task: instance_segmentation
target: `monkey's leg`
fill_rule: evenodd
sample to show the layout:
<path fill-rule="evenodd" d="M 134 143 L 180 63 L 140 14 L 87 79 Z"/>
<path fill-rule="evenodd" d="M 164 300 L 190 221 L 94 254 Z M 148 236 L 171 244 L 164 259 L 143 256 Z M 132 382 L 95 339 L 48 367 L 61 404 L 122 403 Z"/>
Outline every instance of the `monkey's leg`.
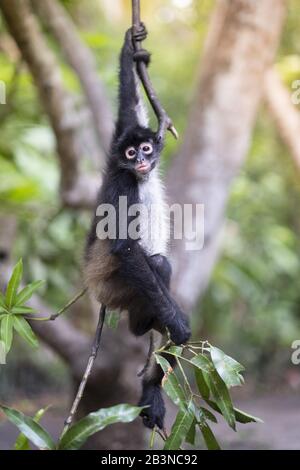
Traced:
<path fill-rule="evenodd" d="M 139 297 L 138 293 L 134 299 L 133 299 L 128 307 L 129 325 L 130 331 L 136 336 L 142 336 L 146 333 L 153 328 L 154 317 L 149 309 L 147 304 L 148 304 L 147 300 L 143 297 Z"/>
<path fill-rule="evenodd" d="M 177 304 L 170 294 L 169 290 L 172 271 L 171 266 L 168 260 L 165 256 L 161 255 L 154 255 L 148 258 L 148 262 L 152 271 L 156 274 L 156 278 L 158 282 L 160 288 L 165 296 L 173 307 L 176 312 L 172 319 L 168 319 L 168 323 L 163 322 L 160 318 L 158 323 L 161 323 L 163 327 L 167 327 L 172 334 L 172 330 L 179 331 L 184 331 L 186 336 L 185 341 L 181 341 L 186 342 L 190 336 L 190 332 L 188 320 L 186 316 L 182 313 Z M 157 329 L 161 331 L 162 327 Z"/>
<path fill-rule="evenodd" d="M 154 269 L 157 274 L 169 292 L 170 287 L 170 283 L 172 271 L 171 266 L 168 260 L 165 256 L 158 254 L 157 255 L 153 255 L 148 258 L 148 260 L 152 269 Z"/>
<path fill-rule="evenodd" d="M 139 402 L 139 406 L 148 406 L 141 413 L 145 427 L 153 428 L 156 424 L 161 430 L 164 426 L 165 408 L 161 387 L 162 380 L 164 376 L 163 370 L 156 362 L 154 354 L 152 352 L 149 365 L 143 378 L 142 385 L 142 394 Z M 171 274 L 171 267 L 167 258 L 161 255 L 155 255 L 149 258 L 152 269 L 154 269 L 159 277 L 165 288 L 169 290 Z M 164 345 L 167 341 L 168 338 L 164 327 L 158 324 L 158 329 L 160 330 L 162 335 L 160 343 L 157 347 Z M 173 369 L 176 363 L 176 357 L 166 354 L 165 356 Z"/>
<path fill-rule="evenodd" d="M 169 330 L 172 341 L 176 344 L 181 344 L 186 342 L 190 336 L 190 331 L 187 318 L 170 294 L 167 288 L 158 274 L 151 264 L 151 258 L 147 257 L 139 245 L 137 243 L 130 245 L 127 250 L 124 249 L 118 250 L 117 254 L 121 263 L 118 271 L 120 276 L 127 285 L 139 290 L 140 295 L 145 297 L 148 301 L 149 311 L 151 308 L 151 314 L 158 322 Z"/>
<path fill-rule="evenodd" d="M 137 336 L 142 336 L 156 326 L 157 322 L 157 318 L 153 314 L 148 301 L 145 297 L 139 297 L 137 294 L 133 299 L 128 308 L 130 331 Z M 159 255 L 152 255 L 149 259 L 151 266 L 155 271 L 156 275 L 160 277 L 162 283 L 169 289 L 171 273 L 171 267 L 166 257 Z M 165 328 L 158 327 L 159 331 L 163 332 Z"/>

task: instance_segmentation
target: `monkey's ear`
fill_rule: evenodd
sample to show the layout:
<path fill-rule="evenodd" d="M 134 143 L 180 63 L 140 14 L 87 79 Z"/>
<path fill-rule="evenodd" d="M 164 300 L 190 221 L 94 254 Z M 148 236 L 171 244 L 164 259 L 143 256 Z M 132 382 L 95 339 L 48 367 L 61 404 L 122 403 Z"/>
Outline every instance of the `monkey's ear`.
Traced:
<path fill-rule="evenodd" d="M 164 138 L 160 135 L 161 134 L 157 131 L 155 135 L 155 142 L 158 148 L 159 153 L 163 148 L 164 144 Z"/>
<path fill-rule="evenodd" d="M 127 133 L 127 129 L 125 129 L 120 135 L 119 134 L 115 140 L 115 144 L 117 148 L 118 147 L 119 148 L 123 143 L 125 139 Z"/>

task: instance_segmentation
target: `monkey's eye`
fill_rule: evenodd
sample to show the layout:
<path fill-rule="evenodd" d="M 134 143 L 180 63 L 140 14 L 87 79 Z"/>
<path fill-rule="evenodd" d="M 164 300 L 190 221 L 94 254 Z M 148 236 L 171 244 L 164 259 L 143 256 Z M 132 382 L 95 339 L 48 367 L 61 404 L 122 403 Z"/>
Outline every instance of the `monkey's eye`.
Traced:
<path fill-rule="evenodd" d="M 136 155 L 136 151 L 134 147 L 130 147 L 126 149 L 125 154 L 127 159 L 133 159 Z"/>
<path fill-rule="evenodd" d="M 153 147 L 151 143 L 149 142 L 145 142 L 147 143 L 142 143 L 140 146 L 140 147 L 145 154 L 148 155 L 152 153 L 153 151 Z"/>

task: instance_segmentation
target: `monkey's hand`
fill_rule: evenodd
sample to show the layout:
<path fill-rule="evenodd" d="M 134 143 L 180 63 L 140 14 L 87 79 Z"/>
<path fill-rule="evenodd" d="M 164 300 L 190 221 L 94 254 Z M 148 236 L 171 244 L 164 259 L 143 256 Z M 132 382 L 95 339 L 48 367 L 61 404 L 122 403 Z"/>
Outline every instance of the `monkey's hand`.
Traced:
<path fill-rule="evenodd" d="M 134 29 L 131 27 L 126 31 L 124 45 L 125 49 L 133 55 L 133 60 L 136 62 L 142 62 L 149 66 L 151 54 L 145 49 L 140 49 L 135 51 L 135 46 L 134 48 L 135 43 L 140 42 L 146 39 L 148 33 L 144 24 L 145 23 L 141 23 L 138 31 L 134 33 Z"/>
<path fill-rule="evenodd" d="M 150 62 L 150 57 L 151 57 L 150 53 L 146 50 L 144 49 L 140 49 L 134 53 L 133 58 L 135 62 L 142 62 L 146 64 L 146 66 L 148 66 Z"/>
<path fill-rule="evenodd" d="M 133 42 L 141 42 L 145 40 L 147 38 L 148 32 L 144 23 L 141 22 L 137 31 L 134 31 L 133 27 L 132 30 L 132 34 Z"/>
<path fill-rule="evenodd" d="M 147 37 L 148 33 L 144 23 L 140 23 L 139 29 L 136 32 L 133 27 L 132 30 L 132 38 L 133 44 L 144 41 Z M 135 51 L 133 58 L 135 62 L 142 62 L 146 64 L 146 66 L 148 66 L 150 62 L 150 54 L 147 50 L 143 49 L 139 49 Z"/>

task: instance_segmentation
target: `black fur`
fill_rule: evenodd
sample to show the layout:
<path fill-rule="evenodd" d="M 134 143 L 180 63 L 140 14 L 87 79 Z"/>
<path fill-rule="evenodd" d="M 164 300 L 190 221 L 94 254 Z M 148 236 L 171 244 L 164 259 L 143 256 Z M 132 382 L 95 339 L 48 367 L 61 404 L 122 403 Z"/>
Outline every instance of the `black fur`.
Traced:
<path fill-rule="evenodd" d="M 143 50 L 135 54 L 132 43 L 132 33 L 130 29 L 126 35 L 120 58 L 119 112 L 115 131 L 101 189 L 97 204 L 108 203 L 115 207 L 117 215 L 117 228 L 127 220 L 127 214 L 119 213 L 119 196 L 127 196 L 127 207 L 139 202 L 139 185 L 142 179 L 147 179 L 149 173 L 157 164 L 162 147 L 162 143 L 151 129 L 142 127 L 139 121 L 136 110 L 139 100 L 134 73 L 135 62 L 141 60 L 148 64 L 150 55 Z M 138 336 L 142 335 L 153 328 L 164 335 L 168 327 L 171 338 L 175 344 L 185 343 L 190 337 L 190 331 L 187 319 L 169 292 L 171 268 L 167 258 L 159 254 L 152 256 L 148 255 L 137 241 L 128 237 L 122 240 L 117 229 L 117 236 L 115 240 L 109 240 L 111 256 L 118 260 L 118 271 L 115 275 L 120 283 L 134 293 L 125 306 L 129 314 L 129 323 L 131 331 Z M 160 387 L 163 373 L 160 367 L 154 364 L 150 373 L 146 374 L 143 383 L 143 390 L 140 404 L 149 406 L 142 413 L 144 424 L 149 427 L 158 426 L 162 428 L 165 410 Z M 93 263 L 89 256 L 90 250 L 96 240 L 96 228 L 99 218 L 95 217 L 87 243 L 87 262 Z M 148 165 L 150 169 L 148 173 L 142 174 L 137 170 L 137 164 L 141 161 Z M 128 159 L 125 150 L 132 147 L 136 150 L 136 157 Z M 149 156 L 140 143 L 150 143 L 153 150 Z M 139 38 L 147 33 L 141 29 Z"/>
<path fill-rule="evenodd" d="M 156 384 L 151 383 L 147 384 L 143 383 L 143 394 L 138 406 L 143 406 L 145 407 L 141 414 L 143 418 L 143 422 L 146 427 L 153 428 L 156 424 L 159 428 L 163 428 L 164 423 L 165 411 L 165 407 L 163 397 L 162 398 L 160 383 Z"/>

